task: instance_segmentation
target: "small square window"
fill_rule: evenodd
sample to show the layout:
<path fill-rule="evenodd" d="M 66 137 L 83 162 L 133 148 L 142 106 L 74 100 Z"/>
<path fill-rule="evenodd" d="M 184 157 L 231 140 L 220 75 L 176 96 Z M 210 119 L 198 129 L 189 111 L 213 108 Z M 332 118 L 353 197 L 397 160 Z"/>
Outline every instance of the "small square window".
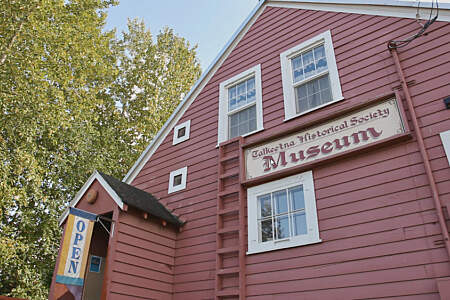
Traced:
<path fill-rule="evenodd" d="M 190 131 L 190 120 L 187 121 L 182 123 L 176 126 L 175 125 L 174 132 L 173 141 L 173 145 L 180 143 L 189 139 Z"/>
<path fill-rule="evenodd" d="M 168 192 L 169 194 L 175 192 L 182 190 L 186 188 L 187 176 L 187 167 L 185 167 L 171 172 L 170 171 Z"/>
<path fill-rule="evenodd" d="M 101 264 L 102 258 L 97 256 L 92 255 L 90 258 L 89 270 L 90 272 L 99 273 L 101 268 Z"/>
<path fill-rule="evenodd" d="M 314 192 L 312 172 L 307 172 L 264 184 L 254 187 L 248 188 L 248 254 L 297 246 L 320 242 L 318 227 L 315 197 Z"/>
<path fill-rule="evenodd" d="M 185 136 L 186 132 L 186 129 L 187 128 L 183 127 L 179 129 L 177 133 L 177 138 L 181 138 Z"/>
<path fill-rule="evenodd" d="M 174 176 L 174 179 L 173 186 L 177 186 L 181 184 L 182 182 L 182 174 L 181 174 Z"/>
<path fill-rule="evenodd" d="M 219 93 L 219 118 L 218 141 L 219 143 L 238 136 L 244 136 L 263 129 L 262 103 L 261 86 L 261 74 L 260 65 L 258 65 L 221 83 Z"/>
<path fill-rule="evenodd" d="M 281 62 L 283 89 L 285 109 L 285 119 L 287 120 L 314 110 L 329 104 L 343 99 L 332 43 L 331 32 L 327 31 L 280 54 Z"/>

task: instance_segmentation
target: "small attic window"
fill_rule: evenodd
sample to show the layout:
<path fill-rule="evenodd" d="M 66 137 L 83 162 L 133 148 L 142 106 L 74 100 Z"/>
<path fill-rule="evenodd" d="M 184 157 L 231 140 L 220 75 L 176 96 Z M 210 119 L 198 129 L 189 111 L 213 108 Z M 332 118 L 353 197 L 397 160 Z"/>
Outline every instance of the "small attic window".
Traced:
<path fill-rule="evenodd" d="M 177 138 L 181 138 L 185 136 L 186 132 L 186 127 L 183 127 L 179 129 L 177 133 Z"/>
<path fill-rule="evenodd" d="M 176 186 L 181 185 L 182 181 L 182 176 L 183 178 L 182 174 L 181 174 L 174 176 L 174 181 L 173 185 Z"/>
<path fill-rule="evenodd" d="M 174 132 L 173 141 L 173 145 L 180 143 L 189 139 L 190 131 L 190 120 L 187 121 L 182 123 L 176 126 L 175 125 Z"/>
<path fill-rule="evenodd" d="M 175 192 L 182 190 L 186 188 L 187 176 L 187 167 L 185 167 L 171 172 L 170 171 L 168 192 L 169 194 Z"/>

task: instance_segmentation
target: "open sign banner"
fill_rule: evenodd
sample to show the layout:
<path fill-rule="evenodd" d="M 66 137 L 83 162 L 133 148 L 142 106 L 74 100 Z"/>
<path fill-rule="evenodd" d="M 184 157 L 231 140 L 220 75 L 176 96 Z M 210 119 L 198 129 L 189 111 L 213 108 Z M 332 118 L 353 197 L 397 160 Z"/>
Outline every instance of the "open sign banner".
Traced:
<path fill-rule="evenodd" d="M 84 278 L 88 257 L 91 238 L 95 220 L 97 216 L 93 214 L 71 207 L 65 231 L 63 246 L 61 252 L 56 281 L 58 283 L 66 285 L 72 292 L 72 294 L 79 294 L 74 290 L 81 290 L 84 283 Z"/>
<path fill-rule="evenodd" d="M 246 174 L 246 179 L 251 179 L 296 166 L 354 149 L 398 135 L 406 132 L 397 101 L 394 97 L 359 110 L 322 124 L 261 145 L 250 148 L 245 150 Z"/>

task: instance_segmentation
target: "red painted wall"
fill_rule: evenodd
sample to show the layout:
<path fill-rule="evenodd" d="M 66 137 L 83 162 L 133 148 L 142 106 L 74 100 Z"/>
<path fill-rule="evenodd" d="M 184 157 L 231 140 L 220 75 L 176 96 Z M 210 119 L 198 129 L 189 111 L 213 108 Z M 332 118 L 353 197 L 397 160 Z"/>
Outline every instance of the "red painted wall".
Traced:
<path fill-rule="evenodd" d="M 255 141 L 326 116 L 338 108 L 349 108 L 382 94 L 392 92 L 400 83 L 387 44 L 388 40 L 404 38 L 418 32 L 416 20 L 352 14 L 267 7 L 202 91 L 178 123 L 191 120 L 190 140 L 173 146 L 171 132 L 135 179 L 132 184 L 151 193 L 188 221 L 176 240 L 174 265 L 174 299 L 196 299 L 213 298 L 216 246 L 217 138 L 219 83 L 257 64 L 261 63 L 264 119 L 264 131 L 244 138 L 246 142 Z M 411 299 L 439 299 L 436 278 L 450 276 L 450 267 L 444 246 L 418 146 L 413 139 L 329 163 L 313 169 L 320 233 L 322 243 L 247 256 L 247 299 L 338 299 L 388 297 L 407 297 Z M 429 29 L 427 35 L 416 40 L 406 47 L 399 49 L 400 58 L 408 81 L 414 81 L 410 88 L 441 199 L 450 200 L 450 171 L 438 133 L 450 129 L 450 117 L 441 100 L 450 93 L 448 86 L 450 63 L 450 24 L 436 21 Z M 280 65 L 280 53 L 329 29 L 331 31 L 344 100 L 285 123 Z M 167 195 L 169 172 L 188 165 L 187 188 L 181 192 Z"/>
<path fill-rule="evenodd" d="M 144 220 L 142 212 L 129 208 L 127 212 L 120 211 L 115 231 L 115 246 L 113 261 L 111 265 L 112 271 L 108 299 L 172 299 L 173 287 L 173 273 L 176 231 L 169 226 L 163 227 L 160 220 L 153 220 L 150 215 L 150 220 Z"/>

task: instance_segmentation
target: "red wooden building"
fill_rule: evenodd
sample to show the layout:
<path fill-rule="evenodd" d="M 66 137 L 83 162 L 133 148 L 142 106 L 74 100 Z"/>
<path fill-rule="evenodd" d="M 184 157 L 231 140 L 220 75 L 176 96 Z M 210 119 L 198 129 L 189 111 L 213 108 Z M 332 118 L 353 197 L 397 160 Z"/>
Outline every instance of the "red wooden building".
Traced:
<path fill-rule="evenodd" d="M 97 298 L 108 299 L 322 299 L 450 299 L 450 242 L 448 229 L 450 194 L 450 4 L 404 1 L 262 0 L 186 97 L 122 181 L 95 172 L 72 202 L 72 206 L 101 215 L 113 237 L 108 237 L 99 223 L 94 231 L 90 253 L 103 262 L 103 277 L 87 281 Z M 50 298 L 55 300 L 58 292 L 52 286 Z M 66 214 L 60 219 L 63 227 Z"/>

